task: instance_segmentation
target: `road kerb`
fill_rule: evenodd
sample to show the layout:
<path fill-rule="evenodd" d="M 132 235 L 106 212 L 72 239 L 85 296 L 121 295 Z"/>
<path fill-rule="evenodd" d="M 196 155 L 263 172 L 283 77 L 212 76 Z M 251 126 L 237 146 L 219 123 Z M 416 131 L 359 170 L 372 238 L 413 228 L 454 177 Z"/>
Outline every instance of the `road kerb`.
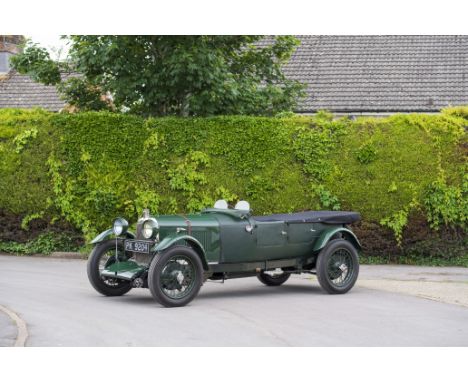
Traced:
<path fill-rule="evenodd" d="M 28 332 L 26 324 L 24 320 L 17 314 L 13 311 L 2 305 L 0 305 L 0 311 L 1 311 L 8 315 L 13 322 L 14 322 L 17 327 L 18 333 L 17 332 L 17 337 L 14 346 L 17 347 L 24 347 L 26 343 L 28 336 Z"/>
<path fill-rule="evenodd" d="M 81 260 L 85 260 L 87 259 L 87 255 L 82 253 L 76 252 L 52 252 L 52 253 L 48 255 L 40 254 L 31 254 L 25 255 L 21 254 L 0 252 L 0 255 L 5 256 L 10 256 L 33 257 L 59 259 Z"/>

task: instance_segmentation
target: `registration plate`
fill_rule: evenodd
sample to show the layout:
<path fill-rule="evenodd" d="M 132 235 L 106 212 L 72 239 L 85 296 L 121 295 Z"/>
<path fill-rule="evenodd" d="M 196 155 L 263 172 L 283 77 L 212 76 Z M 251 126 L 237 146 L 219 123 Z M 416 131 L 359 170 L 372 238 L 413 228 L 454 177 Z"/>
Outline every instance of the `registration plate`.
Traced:
<path fill-rule="evenodd" d="M 132 240 L 126 240 L 125 243 L 125 251 L 133 252 L 144 253 L 148 254 L 150 251 L 150 245 L 151 243 L 146 241 Z"/>

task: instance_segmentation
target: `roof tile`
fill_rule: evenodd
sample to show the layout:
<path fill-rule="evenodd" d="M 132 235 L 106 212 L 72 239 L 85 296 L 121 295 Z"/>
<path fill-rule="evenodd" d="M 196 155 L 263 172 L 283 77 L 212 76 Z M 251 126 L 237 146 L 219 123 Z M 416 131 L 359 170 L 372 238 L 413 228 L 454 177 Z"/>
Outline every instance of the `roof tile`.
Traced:
<path fill-rule="evenodd" d="M 8 77 L 0 81 L 0 108 L 33 108 L 37 107 L 52 111 L 58 111 L 64 108 L 65 102 L 61 100 L 55 86 L 46 86 L 33 81 L 29 76 L 21 75 L 13 71 Z"/>
<path fill-rule="evenodd" d="M 437 111 L 449 105 L 468 104 L 468 36 L 319 36 L 303 35 L 297 37 L 302 41 L 284 70 L 287 77 L 307 84 L 306 97 L 297 108 L 297 112 L 314 112 L 320 109 L 327 109 L 331 111 L 364 112 L 392 112 Z"/>

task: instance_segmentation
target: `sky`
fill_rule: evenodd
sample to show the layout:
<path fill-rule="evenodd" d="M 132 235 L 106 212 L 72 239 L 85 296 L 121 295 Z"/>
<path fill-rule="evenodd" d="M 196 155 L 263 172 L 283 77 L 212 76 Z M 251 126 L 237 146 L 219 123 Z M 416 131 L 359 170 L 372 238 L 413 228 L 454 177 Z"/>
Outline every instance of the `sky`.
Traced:
<path fill-rule="evenodd" d="M 62 58 L 66 55 L 67 49 L 66 41 L 60 39 L 60 34 L 51 34 L 53 33 L 43 34 L 38 33 L 36 34 L 26 34 L 25 36 L 41 46 L 47 48 L 53 59 L 58 59 L 59 53 Z"/>

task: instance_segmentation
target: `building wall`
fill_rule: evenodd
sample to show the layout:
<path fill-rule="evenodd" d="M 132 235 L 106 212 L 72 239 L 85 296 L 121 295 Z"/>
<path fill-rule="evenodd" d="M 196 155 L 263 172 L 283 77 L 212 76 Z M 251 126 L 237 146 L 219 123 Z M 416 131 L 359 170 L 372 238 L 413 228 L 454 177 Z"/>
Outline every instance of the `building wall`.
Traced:
<path fill-rule="evenodd" d="M 22 45 L 26 39 L 20 35 L 0 35 L 0 74 L 4 74 L 8 73 L 10 69 L 9 58 L 13 55 L 19 53 L 22 49 Z"/>

